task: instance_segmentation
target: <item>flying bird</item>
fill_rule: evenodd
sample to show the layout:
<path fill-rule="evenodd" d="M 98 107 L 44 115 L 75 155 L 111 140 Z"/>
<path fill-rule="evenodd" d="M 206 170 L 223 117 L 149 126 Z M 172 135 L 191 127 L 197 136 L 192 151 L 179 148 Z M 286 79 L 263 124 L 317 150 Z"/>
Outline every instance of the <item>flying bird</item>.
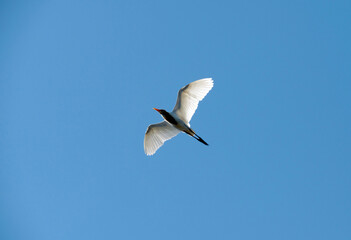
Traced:
<path fill-rule="evenodd" d="M 183 132 L 193 137 L 197 140 L 206 145 L 209 145 L 204 140 L 195 133 L 195 131 L 190 128 L 190 121 L 198 106 L 199 101 L 203 100 L 203 99 L 213 87 L 213 82 L 212 78 L 205 78 L 193 82 L 180 89 L 178 93 L 176 104 L 172 112 L 167 112 L 166 110 L 154 108 L 157 112 L 159 112 L 164 119 L 162 122 L 150 125 L 147 129 L 144 139 L 144 150 L 147 155 L 152 155 L 168 140 Z"/>

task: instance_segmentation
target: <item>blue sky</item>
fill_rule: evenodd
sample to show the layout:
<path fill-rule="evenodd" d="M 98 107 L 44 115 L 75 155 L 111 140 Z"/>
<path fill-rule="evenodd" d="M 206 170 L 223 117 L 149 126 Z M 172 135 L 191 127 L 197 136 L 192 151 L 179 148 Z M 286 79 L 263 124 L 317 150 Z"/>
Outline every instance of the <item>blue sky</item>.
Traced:
<path fill-rule="evenodd" d="M 67 1 L 10 1 L 1 3 L 0 18 L 1 37 L 0 43 L 0 238 L 14 240 L 107 239 L 318 239 L 351 239 L 351 149 L 351 96 L 351 27 L 351 1 Z M 151 158 L 143 153 L 143 137 L 148 125 L 162 119 L 152 108 L 172 109 L 175 103 L 177 91 L 188 83 L 206 77 L 213 77 L 215 86 L 201 103 L 191 122 L 192 128 L 211 145 L 207 147 L 182 133 L 169 141 Z"/>

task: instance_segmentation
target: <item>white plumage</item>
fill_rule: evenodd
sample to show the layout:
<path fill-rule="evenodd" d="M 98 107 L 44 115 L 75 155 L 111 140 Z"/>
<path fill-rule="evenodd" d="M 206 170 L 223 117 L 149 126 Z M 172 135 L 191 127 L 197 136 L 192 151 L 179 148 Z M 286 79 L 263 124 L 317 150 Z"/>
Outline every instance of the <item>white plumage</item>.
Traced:
<path fill-rule="evenodd" d="M 197 135 L 190 127 L 189 123 L 196 110 L 198 106 L 199 101 L 203 99 L 213 87 L 213 82 L 212 78 L 206 78 L 199 80 L 195 81 L 187 85 L 179 90 L 176 104 L 172 112 L 168 113 L 167 111 L 163 110 L 155 109 L 161 114 L 165 121 L 155 124 L 150 125 L 147 130 L 145 135 L 144 142 L 144 150 L 147 155 L 153 155 L 164 143 L 166 141 L 176 136 L 180 132 L 182 131 L 195 138 L 199 141 L 207 145 L 207 143 Z"/>
<path fill-rule="evenodd" d="M 165 121 L 162 121 L 162 122 L 155 124 L 150 125 L 147 130 L 145 135 L 144 142 L 144 149 L 146 154 L 148 155 L 152 155 L 162 146 L 164 142 L 174 137 L 180 133 L 181 131 L 174 127 L 169 123 Z"/>
<path fill-rule="evenodd" d="M 179 118 L 183 120 L 184 122 L 189 123 L 196 110 L 198 106 L 199 101 L 203 100 L 203 99 L 213 87 L 213 82 L 212 78 L 206 78 L 199 80 L 195 81 L 187 85 L 179 90 L 176 104 L 172 112 L 176 114 Z"/>

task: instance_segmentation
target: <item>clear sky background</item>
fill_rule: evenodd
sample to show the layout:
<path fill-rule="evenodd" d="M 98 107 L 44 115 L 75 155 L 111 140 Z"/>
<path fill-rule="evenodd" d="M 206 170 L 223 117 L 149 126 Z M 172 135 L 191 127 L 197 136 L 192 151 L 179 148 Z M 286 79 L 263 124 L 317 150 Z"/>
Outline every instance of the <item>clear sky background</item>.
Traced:
<path fill-rule="evenodd" d="M 0 236 L 3 240 L 149 239 L 238 239 L 242 240 L 351 239 L 351 5 L 350 1 L 135 1 L 9 1 L 0 3 Z M 152 157 L 147 157 L 143 150 L 143 138 L 148 125 L 162 120 L 153 107 L 172 110 L 176 100 L 177 91 L 188 83 L 206 77 L 214 78 L 214 88 L 200 104 L 191 124 L 194 130 L 211 145 L 207 147 L 182 133 L 169 141 Z"/>

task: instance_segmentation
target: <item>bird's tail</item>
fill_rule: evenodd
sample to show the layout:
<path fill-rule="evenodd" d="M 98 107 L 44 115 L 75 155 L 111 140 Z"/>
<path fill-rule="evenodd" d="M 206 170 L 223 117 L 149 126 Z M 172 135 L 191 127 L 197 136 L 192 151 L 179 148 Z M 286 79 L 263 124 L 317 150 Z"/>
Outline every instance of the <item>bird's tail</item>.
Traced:
<path fill-rule="evenodd" d="M 208 144 L 200 137 L 196 134 L 194 134 L 193 137 L 200 142 L 208 146 Z"/>

